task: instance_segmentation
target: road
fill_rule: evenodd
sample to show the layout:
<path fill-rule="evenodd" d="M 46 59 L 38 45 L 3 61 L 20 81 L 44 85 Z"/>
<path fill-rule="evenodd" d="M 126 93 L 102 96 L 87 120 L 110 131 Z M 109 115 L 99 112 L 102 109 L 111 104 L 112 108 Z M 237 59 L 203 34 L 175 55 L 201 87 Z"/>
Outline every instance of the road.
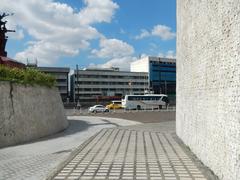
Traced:
<path fill-rule="evenodd" d="M 166 110 L 156 111 L 131 111 L 117 110 L 113 111 L 112 109 L 109 113 L 87 113 L 87 110 L 84 110 L 80 112 L 76 110 L 66 110 L 68 115 L 74 115 L 87 116 L 106 117 L 119 118 L 124 119 L 141 122 L 142 123 L 157 123 L 169 121 L 175 121 L 176 117 L 175 118 L 176 114 L 175 111 L 171 110 L 167 111 Z"/>

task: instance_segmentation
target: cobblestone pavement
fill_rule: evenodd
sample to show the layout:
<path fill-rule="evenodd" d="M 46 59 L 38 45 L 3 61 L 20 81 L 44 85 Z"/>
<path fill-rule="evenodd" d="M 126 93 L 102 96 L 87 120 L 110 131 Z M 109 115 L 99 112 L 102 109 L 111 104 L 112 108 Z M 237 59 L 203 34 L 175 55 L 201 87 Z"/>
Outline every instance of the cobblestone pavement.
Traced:
<path fill-rule="evenodd" d="M 131 125 L 140 124 L 137 122 L 120 119 L 97 117 L 87 117 L 71 116 L 68 117 L 70 124 L 69 128 L 66 130 L 53 136 L 46 137 L 37 141 L 25 144 L 0 149 L 0 180 L 33 180 L 46 179 L 47 175 L 57 166 L 61 163 L 64 162 L 75 149 L 89 138 L 104 128 L 110 128 L 120 126 L 127 126 Z"/>
<path fill-rule="evenodd" d="M 192 154 L 184 148 L 176 138 L 174 131 L 175 121 L 170 122 L 147 124 L 125 127 L 104 129 L 97 134 L 75 153 L 70 160 L 59 168 L 58 172 L 53 175 L 49 179 L 59 180 L 64 179 L 86 179 L 103 180 L 107 179 L 138 180 L 176 180 L 198 180 L 215 179 L 216 177 L 212 176 L 210 171 L 205 167 L 196 159 L 194 159 Z"/>

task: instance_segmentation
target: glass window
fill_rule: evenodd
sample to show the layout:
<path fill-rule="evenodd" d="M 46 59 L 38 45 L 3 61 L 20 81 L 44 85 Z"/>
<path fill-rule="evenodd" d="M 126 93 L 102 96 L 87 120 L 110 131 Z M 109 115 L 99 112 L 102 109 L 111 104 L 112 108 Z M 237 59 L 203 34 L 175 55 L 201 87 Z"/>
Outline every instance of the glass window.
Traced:
<path fill-rule="evenodd" d="M 162 99 L 162 101 L 166 102 L 167 104 L 168 102 L 168 97 L 165 97 L 165 95 Z"/>

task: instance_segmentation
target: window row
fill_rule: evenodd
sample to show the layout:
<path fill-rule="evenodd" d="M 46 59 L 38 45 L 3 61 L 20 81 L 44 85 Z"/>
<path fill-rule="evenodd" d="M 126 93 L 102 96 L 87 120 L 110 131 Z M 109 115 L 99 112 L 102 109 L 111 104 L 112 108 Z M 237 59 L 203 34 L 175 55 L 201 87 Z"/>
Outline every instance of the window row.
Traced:
<path fill-rule="evenodd" d="M 148 77 L 146 76 L 126 76 L 128 75 L 124 76 L 117 76 L 101 75 L 78 75 L 79 78 L 102 78 L 106 79 L 104 78 L 111 79 L 148 79 Z M 75 75 L 75 78 L 77 78 L 77 75 Z"/>
<path fill-rule="evenodd" d="M 75 91 L 82 91 L 93 92 L 102 91 L 100 92 L 106 91 L 104 92 L 113 91 L 143 91 L 144 89 L 135 88 L 131 89 L 127 88 L 126 89 L 122 88 L 117 89 L 115 88 L 106 89 L 96 88 L 76 88 Z"/>
<path fill-rule="evenodd" d="M 133 85 L 147 85 L 147 82 L 143 83 L 145 82 L 100 82 L 92 81 L 94 82 L 86 81 L 79 81 L 78 85 L 79 84 L 82 85 L 130 85 L 128 86 Z M 75 83 L 76 85 L 77 83 L 76 81 Z"/>
<path fill-rule="evenodd" d="M 162 98 L 164 97 L 160 96 L 128 96 L 128 100 L 133 101 L 157 101 L 161 99 Z"/>

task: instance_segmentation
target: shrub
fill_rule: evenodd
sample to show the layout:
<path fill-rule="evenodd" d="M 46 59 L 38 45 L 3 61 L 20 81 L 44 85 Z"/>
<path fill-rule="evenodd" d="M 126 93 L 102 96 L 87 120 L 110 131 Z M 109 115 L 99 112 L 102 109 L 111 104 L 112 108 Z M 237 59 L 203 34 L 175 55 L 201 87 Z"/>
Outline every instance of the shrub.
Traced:
<path fill-rule="evenodd" d="M 37 70 L 32 68 L 22 69 L 15 68 L 11 68 L 1 65 L 0 66 L 0 81 L 8 81 L 22 84 L 39 85 L 43 86 L 52 87 L 56 84 L 56 81 L 54 77 L 48 74 L 43 73 Z"/>

